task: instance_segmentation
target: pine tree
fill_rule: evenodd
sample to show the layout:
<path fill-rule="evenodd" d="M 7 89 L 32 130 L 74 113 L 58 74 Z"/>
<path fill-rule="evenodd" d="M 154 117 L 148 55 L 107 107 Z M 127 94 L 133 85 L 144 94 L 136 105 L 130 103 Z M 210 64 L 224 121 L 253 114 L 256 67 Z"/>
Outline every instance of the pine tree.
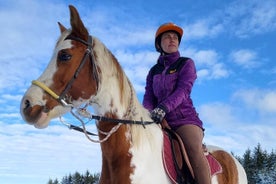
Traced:
<path fill-rule="evenodd" d="M 90 171 L 87 170 L 84 176 L 84 184 L 96 184 L 99 180 L 100 175 L 98 174 L 93 174 L 93 175 L 88 172 Z"/>
<path fill-rule="evenodd" d="M 56 178 L 53 183 L 54 184 L 59 184 L 58 180 L 56 179 L 58 178 Z"/>
<path fill-rule="evenodd" d="M 254 182 L 254 179 L 250 177 L 253 176 L 254 176 L 254 169 L 252 159 L 253 161 L 251 154 L 251 150 L 247 149 L 243 156 L 243 160 L 241 162 L 244 168 L 246 173 L 247 173 L 248 183 L 253 184 L 254 184 L 253 180 Z"/>
<path fill-rule="evenodd" d="M 80 173 L 79 172 L 75 172 L 75 173 L 72 177 L 72 183 L 75 184 L 82 184 L 83 183 L 83 179 Z"/>
<path fill-rule="evenodd" d="M 46 183 L 49 184 L 53 184 L 53 183 L 52 179 L 48 179 L 50 180 Z"/>

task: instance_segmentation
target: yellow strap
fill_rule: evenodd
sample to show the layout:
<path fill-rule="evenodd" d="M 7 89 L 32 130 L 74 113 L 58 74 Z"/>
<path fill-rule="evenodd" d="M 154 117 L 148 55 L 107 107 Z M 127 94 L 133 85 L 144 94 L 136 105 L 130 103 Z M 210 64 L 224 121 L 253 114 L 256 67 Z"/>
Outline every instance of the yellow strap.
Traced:
<path fill-rule="evenodd" d="M 44 84 L 36 80 L 33 80 L 32 83 L 33 84 L 38 86 L 44 90 L 54 98 L 57 100 L 58 98 L 59 100 L 59 96 Z"/>

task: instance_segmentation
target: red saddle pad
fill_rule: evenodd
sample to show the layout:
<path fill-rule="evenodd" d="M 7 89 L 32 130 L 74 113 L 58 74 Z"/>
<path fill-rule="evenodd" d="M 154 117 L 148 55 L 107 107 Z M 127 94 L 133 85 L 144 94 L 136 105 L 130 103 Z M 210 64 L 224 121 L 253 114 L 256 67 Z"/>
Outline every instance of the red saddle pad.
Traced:
<path fill-rule="evenodd" d="M 164 136 L 163 155 L 163 159 L 164 167 L 168 176 L 171 180 L 173 184 L 177 184 L 177 180 L 176 182 L 177 176 L 177 172 L 176 172 L 173 160 L 173 154 L 171 148 L 171 143 L 169 138 L 167 134 L 165 133 L 164 132 Z M 206 156 L 207 159 L 209 164 L 211 175 L 212 176 L 222 172 L 222 168 L 219 162 L 209 153 L 207 153 Z"/>

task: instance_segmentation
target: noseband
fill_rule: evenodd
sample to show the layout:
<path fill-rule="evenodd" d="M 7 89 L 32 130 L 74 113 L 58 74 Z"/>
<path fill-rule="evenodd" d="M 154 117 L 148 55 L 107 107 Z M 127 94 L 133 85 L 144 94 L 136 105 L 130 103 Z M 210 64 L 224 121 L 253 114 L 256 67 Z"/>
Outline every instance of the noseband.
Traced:
<path fill-rule="evenodd" d="M 79 42 L 85 44 L 87 47 L 86 51 L 79 65 L 74 74 L 60 95 L 58 95 L 52 90 L 43 83 L 37 80 L 33 80 L 32 83 L 32 84 L 37 86 L 41 88 L 56 100 L 64 106 L 69 107 L 67 106 L 72 107 L 72 105 L 69 99 L 68 98 L 67 94 L 71 87 L 72 87 L 73 83 L 79 74 L 85 63 L 88 58 L 88 56 L 92 66 L 93 79 L 96 81 L 96 91 L 98 91 L 99 81 L 99 75 L 95 61 L 95 58 L 92 49 L 92 40 L 93 42 L 92 36 L 88 36 L 88 40 L 87 42 L 77 37 L 75 37 L 71 35 L 69 35 L 69 36 L 65 38 L 65 40 L 68 39 L 74 40 Z"/>

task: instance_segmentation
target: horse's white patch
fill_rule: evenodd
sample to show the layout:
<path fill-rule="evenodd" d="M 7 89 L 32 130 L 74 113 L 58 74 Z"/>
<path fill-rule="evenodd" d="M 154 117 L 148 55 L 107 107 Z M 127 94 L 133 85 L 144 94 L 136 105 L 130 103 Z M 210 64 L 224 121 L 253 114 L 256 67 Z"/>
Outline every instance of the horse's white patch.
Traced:
<path fill-rule="evenodd" d="M 162 159 L 163 135 L 160 126 L 159 128 L 157 124 L 147 125 L 145 129 L 142 125 L 133 126 L 131 127 L 132 141 L 132 146 L 129 152 L 133 155 L 131 164 L 135 168 L 132 177 L 131 175 L 131 180 L 133 184 L 153 183 L 164 184 L 169 184 L 170 181 L 165 172 Z"/>

